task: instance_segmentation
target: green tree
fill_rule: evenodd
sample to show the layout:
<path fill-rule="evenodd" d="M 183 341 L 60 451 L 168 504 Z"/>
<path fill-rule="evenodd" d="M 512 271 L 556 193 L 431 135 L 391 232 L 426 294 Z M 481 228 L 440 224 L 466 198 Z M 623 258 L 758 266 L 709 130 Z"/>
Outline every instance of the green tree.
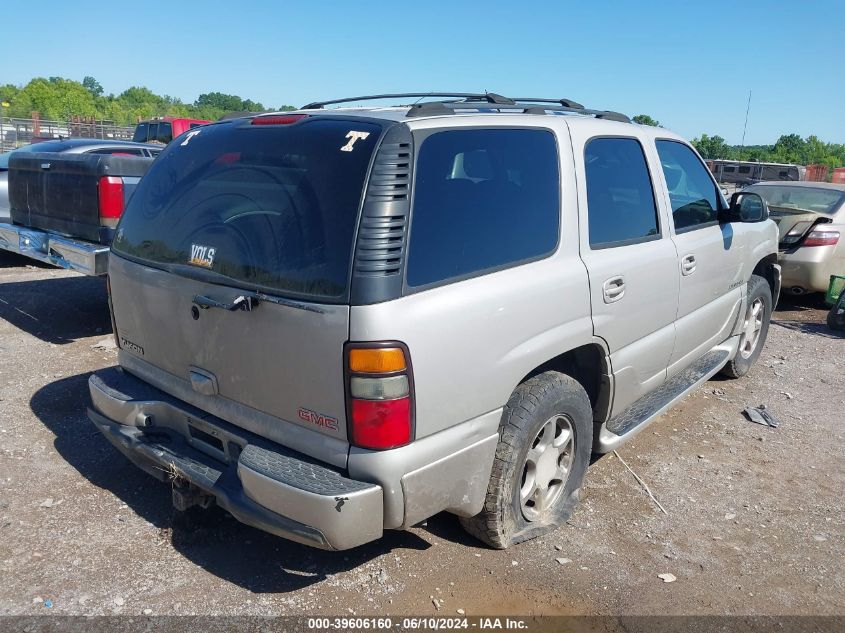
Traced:
<path fill-rule="evenodd" d="M 13 116 L 30 116 L 31 111 L 38 111 L 44 120 L 62 120 L 74 115 L 81 116 L 96 116 L 97 112 L 94 96 L 84 88 L 81 83 L 57 77 L 51 77 L 50 79 L 36 78 L 30 81 L 20 92 L 19 96 L 23 96 L 30 106 L 30 112 L 22 112 Z"/>
<path fill-rule="evenodd" d="M 102 85 L 93 77 L 89 76 L 85 76 L 83 79 L 82 84 L 93 96 L 98 97 L 102 95 L 104 91 Z"/>
<path fill-rule="evenodd" d="M 194 106 L 201 109 L 213 109 L 219 111 L 221 116 L 228 112 L 251 111 L 262 111 L 265 109 L 263 105 L 257 102 L 250 100 L 245 100 L 238 96 L 217 92 L 201 94 L 195 102 Z"/>
<path fill-rule="evenodd" d="M 731 158 L 732 153 L 730 148 L 722 137 L 715 135 L 711 137 L 704 133 L 700 137 L 692 140 L 692 143 L 704 159 L 724 159 Z"/>
<path fill-rule="evenodd" d="M 656 127 L 660 127 L 660 122 L 654 119 L 650 116 L 645 114 L 639 114 L 634 116 L 632 120 L 636 123 L 642 125 L 647 125 Z"/>
<path fill-rule="evenodd" d="M 797 134 L 781 135 L 772 148 L 772 158 L 778 162 L 795 163 L 801 162 L 805 155 L 807 150 L 805 141 Z"/>

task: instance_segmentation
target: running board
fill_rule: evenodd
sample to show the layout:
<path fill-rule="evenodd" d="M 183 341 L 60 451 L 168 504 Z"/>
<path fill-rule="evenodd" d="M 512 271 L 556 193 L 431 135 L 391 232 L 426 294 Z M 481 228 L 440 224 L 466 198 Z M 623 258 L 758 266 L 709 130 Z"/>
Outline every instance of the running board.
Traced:
<path fill-rule="evenodd" d="M 607 453 L 615 449 L 641 430 L 678 400 L 719 371 L 730 357 L 732 350 L 724 345 L 713 349 L 700 358 L 691 366 L 633 404 L 627 409 L 606 423 L 601 429 L 594 450 L 599 453 Z"/>

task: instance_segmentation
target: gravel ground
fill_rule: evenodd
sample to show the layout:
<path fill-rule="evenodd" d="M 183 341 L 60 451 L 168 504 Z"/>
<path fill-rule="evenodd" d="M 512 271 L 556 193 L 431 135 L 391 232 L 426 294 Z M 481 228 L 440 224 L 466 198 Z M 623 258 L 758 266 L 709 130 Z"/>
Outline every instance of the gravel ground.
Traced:
<path fill-rule="evenodd" d="M 823 303 L 816 298 L 785 302 L 776 313 L 765 350 L 749 376 L 740 381 L 711 380 L 619 452 L 667 511 L 664 515 L 614 454 L 597 459 L 589 468 L 583 498 L 570 523 L 552 535 L 503 551 L 487 550 L 462 533 L 454 516 L 443 514 L 408 532 L 390 532 L 380 541 L 349 552 L 328 553 L 293 544 L 241 525 L 219 510 L 178 517 L 170 507 L 170 488 L 136 469 L 100 437 L 85 416 L 88 373 L 115 363 L 103 280 L 30 264 L 21 258 L 0 254 L 0 576 L 0 614 L 149 614 L 333 614 L 494 614 L 845 614 L 845 513 L 843 509 L 845 393 L 841 382 L 845 340 L 825 327 Z M 777 429 L 751 424 L 740 413 L 747 406 L 765 403 L 781 422 Z M 657 575 L 669 573 L 677 579 L 666 583 Z"/>

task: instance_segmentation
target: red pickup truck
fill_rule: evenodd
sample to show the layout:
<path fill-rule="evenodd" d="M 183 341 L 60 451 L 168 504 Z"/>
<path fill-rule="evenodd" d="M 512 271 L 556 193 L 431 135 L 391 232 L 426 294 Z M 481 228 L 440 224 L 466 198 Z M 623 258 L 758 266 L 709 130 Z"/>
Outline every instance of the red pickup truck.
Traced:
<path fill-rule="evenodd" d="M 168 117 L 163 117 L 139 122 L 135 129 L 132 141 L 143 143 L 156 142 L 166 144 L 184 132 L 195 127 L 210 123 L 208 120 Z"/>

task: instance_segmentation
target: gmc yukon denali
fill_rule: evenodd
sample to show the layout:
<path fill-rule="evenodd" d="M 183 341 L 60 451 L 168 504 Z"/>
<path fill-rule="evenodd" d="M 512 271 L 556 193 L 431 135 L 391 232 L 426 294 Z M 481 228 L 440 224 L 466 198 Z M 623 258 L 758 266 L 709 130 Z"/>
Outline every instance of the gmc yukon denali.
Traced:
<path fill-rule="evenodd" d="M 408 528 L 441 511 L 454 513 L 474 536 L 499 549 L 558 528 L 573 512 L 592 452 L 611 452 L 717 371 L 738 379 L 749 371 L 762 350 L 779 286 L 778 233 L 760 196 L 738 192 L 729 204 L 691 144 L 666 129 L 635 125 L 620 113 L 589 109 L 569 100 L 507 98 L 497 95 L 451 93 L 417 104 L 420 94 L 378 95 L 410 106 L 326 108 L 359 98 L 311 104 L 298 111 L 238 118 L 194 129 L 167 147 L 138 186 L 117 228 L 109 263 L 110 294 L 119 365 L 91 375 L 89 417 L 109 441 L 142 469 L 172 484 L 176 508 L 217 503 L 243 522 L 292 540 L 327 549 L 347 549 L 378 538 L 387 530 Z"/>

